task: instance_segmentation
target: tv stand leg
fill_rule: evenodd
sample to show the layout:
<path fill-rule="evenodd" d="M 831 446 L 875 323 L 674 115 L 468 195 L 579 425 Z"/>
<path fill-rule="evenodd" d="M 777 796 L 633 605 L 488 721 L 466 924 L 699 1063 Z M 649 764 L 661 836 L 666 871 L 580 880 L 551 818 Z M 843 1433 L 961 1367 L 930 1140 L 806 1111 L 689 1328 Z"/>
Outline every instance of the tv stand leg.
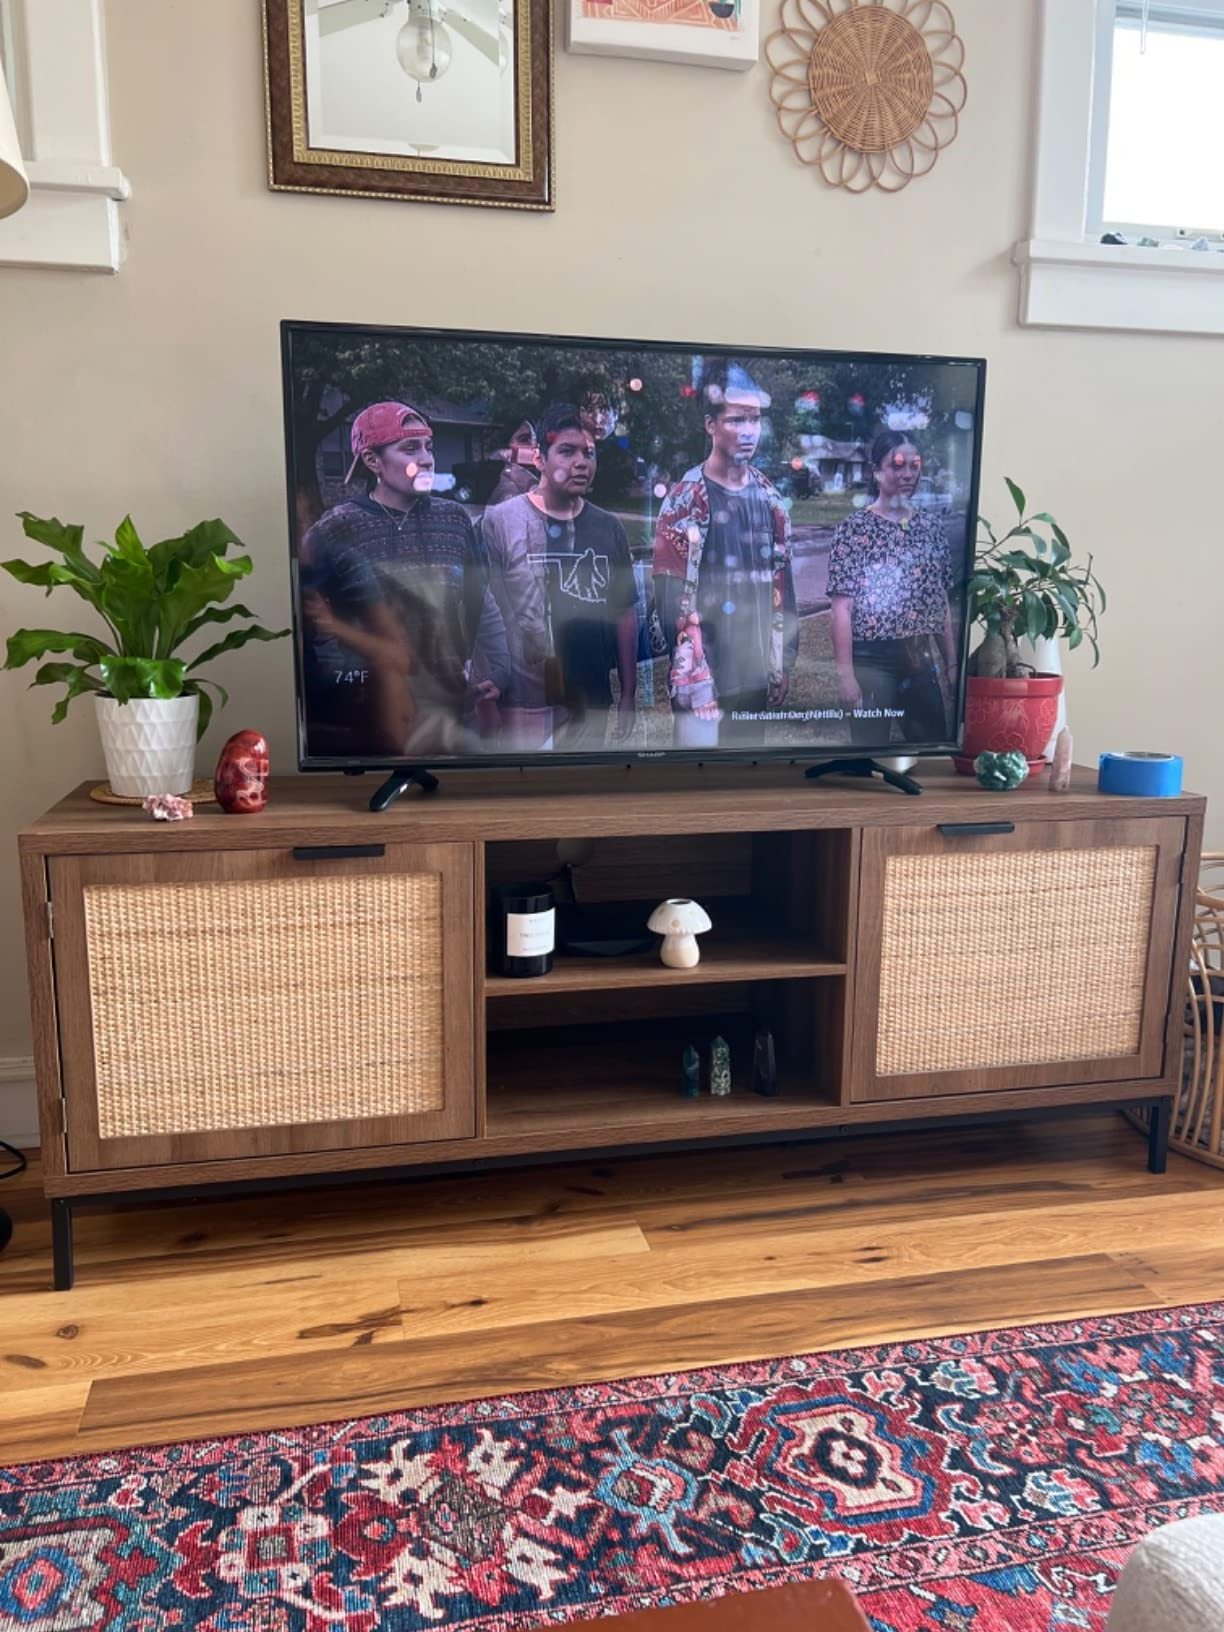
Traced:
<path fill-rule="evenodd" d="M 424 794 L 431 794 L 439 787 L 438 779 L 423 767 L 401 767 L 393 772 L 371 797 L 369 803 L 370 810 L 376 812 L 383 811 L 411 786 L 418 785 Z"/>
<path fill-rule="evenodd" d="M 1164 1097 L 1153 1102 L 1149 1115 L 1148 1170 L 1156 1175 L 1166 1173 L 1172 1117 L 1172 1098 Z"/>
<path fill-rule="evenodd" d="M 52 1235 L 53 1239 L 53 1283 L 55 1291 L 70 1290 L 74 1283 L 74 1263 L 72 1202 L 68 1199 L 59 1198 L 51 1200 Z"/>
<path fill-rule="evenodd" d="M 885 783 L 909 795 L 920 795 L 923 791 L 921 785 L 911 776 L 884 766 L 869 758 L 842 758 L 820 763 L 807 768 L 804 775 L 808 779 L 815 779 L 828 775 L 840 775 L 870 778 L 875 775 L 882 777 Z"/>

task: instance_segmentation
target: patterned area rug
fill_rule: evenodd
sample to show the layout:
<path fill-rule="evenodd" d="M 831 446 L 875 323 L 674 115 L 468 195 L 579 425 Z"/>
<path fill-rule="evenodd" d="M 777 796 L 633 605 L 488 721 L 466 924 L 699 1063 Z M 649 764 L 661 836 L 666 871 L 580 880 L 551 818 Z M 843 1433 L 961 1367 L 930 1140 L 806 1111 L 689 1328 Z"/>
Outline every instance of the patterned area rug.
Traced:
<path fill-rule="evenodd" d="M 401 1632 L 429 1626 L 505 1632 L 836 1572 L 852 1583 L 876 1632 L 1100 1632 L 1120 1562 L 1144 1532 L 1173 1519 L 1224 1509 L 1224 1303 L 778 1360 L 475 1402 L 338 1424 L 0 1470 L 0 1628 L 25 1632 L 161 1632 L 169 1627 L 221 1632 Z"/>

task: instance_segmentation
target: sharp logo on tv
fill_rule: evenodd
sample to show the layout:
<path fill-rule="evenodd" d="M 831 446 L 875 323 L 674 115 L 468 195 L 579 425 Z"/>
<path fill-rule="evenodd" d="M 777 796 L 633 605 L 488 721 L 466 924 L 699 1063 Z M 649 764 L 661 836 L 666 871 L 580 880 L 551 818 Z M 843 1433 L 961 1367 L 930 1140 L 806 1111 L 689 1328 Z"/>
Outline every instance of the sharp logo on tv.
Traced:
<path fill-rule="evenodd" d="M 822 757 L 948 750 L 959 740 L 985 371 L 981 360 L 285 323 L 282 329 L 303 768 L 679 758 Z"/>

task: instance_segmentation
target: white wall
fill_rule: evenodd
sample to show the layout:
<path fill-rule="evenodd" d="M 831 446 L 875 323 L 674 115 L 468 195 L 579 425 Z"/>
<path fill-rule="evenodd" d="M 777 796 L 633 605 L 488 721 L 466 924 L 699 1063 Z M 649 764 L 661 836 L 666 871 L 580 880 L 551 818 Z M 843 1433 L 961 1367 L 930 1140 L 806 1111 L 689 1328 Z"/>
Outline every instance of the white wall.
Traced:
<path fill-rule="evenodd" d="M 1189 785 L 1213 797 L 1209 837 L 1224 846 L 1220 528 L 1211 479 L 1219 469 L 1224 340 L 1020 330 L 1009 247 L 1026 234 L 1035 0 L 955 0 L 966 48 L 969 100 L 960 138 L 928 176 L 899 196 L 844 197 L 799 165 L 775 127 L 765 65 L 746 75 L 558 54 L 557 75 L 559 205 L 555 215 L 270 194 L 265 185 L 262 65 L 256 0 L 112 0 L 108 17 L 114 157 L 132 181 L 129 260 L 118 277 L 0 271 L 0 517 L 23 507 L 111 530 L 126 510 L 154 537 L 219 513 L 250 543 L 258 565 L 247 600 L 271 623 L 287 621 L 287 556 L 277 323 L 281 317 L 394 322 L 987 355 L 988 379 L 983 510 L 1003 515 L 1005 472 L 1059 518 L 1080 550 L 1092 549 L 1111 597 L 1100 670 L 1072 665 L 1068 704 L 1081 760 L 1108 746 L 1184 751 Z M 29 1054 L 12 831 L 102 764 L 87 703 L 65 727 L 50 728 L 48 697 L 11 675 L 0 680 L 0 911 L 9 930 L 0 946 L 0 1060 Z M 251 724 L 268 730 L 278 770 L 294 768 L 291 656 L 287 642 L 237 655 L 226 677 L 236 701 L 212 730 L 201 765 L 229 731 Z M 40 622 L 44 603 L 6 579 L 0 590 L 3 626 Z M 6 556 L 23 543 L 5 523 Z"/>

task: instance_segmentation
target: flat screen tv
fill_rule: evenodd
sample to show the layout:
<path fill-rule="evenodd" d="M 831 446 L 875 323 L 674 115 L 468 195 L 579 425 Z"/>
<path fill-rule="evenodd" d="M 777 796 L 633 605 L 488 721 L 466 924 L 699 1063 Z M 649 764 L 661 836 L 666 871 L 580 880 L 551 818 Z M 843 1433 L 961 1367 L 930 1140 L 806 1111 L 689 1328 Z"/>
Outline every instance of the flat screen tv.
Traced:
<path fill-rule="evenodd" d="M 959 744 L 967 636 L 965 612 L 977 504 L 985 366 L 980 359 L 289 322 L 282 329 L 301 768 L 359 769 L 674 759 L 819 759 L 947 752 Z"/>

